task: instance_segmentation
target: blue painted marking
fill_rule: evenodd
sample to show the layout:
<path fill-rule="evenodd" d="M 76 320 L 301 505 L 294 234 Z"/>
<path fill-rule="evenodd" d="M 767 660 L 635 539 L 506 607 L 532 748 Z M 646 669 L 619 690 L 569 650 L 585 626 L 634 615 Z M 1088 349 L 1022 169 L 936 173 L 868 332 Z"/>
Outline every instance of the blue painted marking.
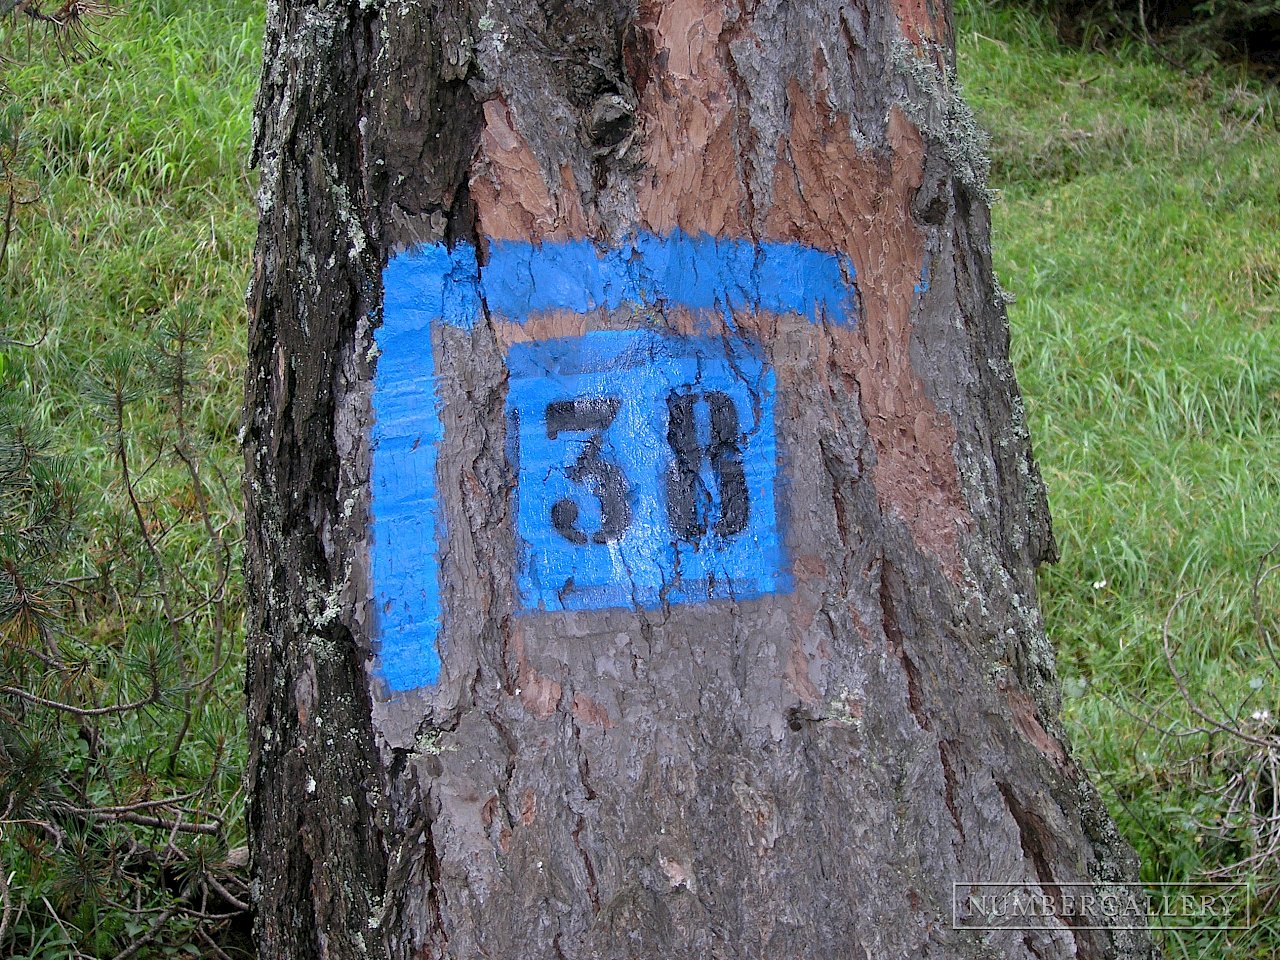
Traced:
<path fill-rule="evenodd" d="M 553 309 L 584 313 L 597 308 L 614 309 L 628 303 L 662 303 L 694 309 L 728 309 L 753 312 L 800 313 L 816 323 L 824 320 L 843 325 L 855 323 L 857 310 L 853 265 L 847 258 L 796 244 L 726 240 L 677 232 L 663 238 L 645 234 L 628 244 L 604 252 L 585 239 L 537 246 L 522 242 L 500 241 L 492 243 L 479 287 L 490 312 L 521 323 L 534 313 Z"/>
<path fill-rule="evenodd" d="M 390 331 L 398 334 L 424 331 L 437 321 L 470 330 L 480 312 L 479 272 L 474 249 L 468 244 L 461 244 L 451 249 L 439 244 L 423 246 L 391 258 L 383 272 L 384 296 L 384 321 L 377 341 L 382 345 L 382 336 Z"/>
<path fill-rule="evenodd" d="M 591 332 L 582 337 L 518 344 L 510 348 L 508 410 L 518 412 L 519 435 L 517 531 L 525 552 L 518 580 L 519 599 L 524 610 L 593 609 L 698 602 L 719 598 L 747 599 L 789 589 L 784 550 L 778 539 L 775 502 L 777 457 L 773 418 L 774 372 L 740 341 L 726 351 L 726 340 L 677 337 L 649 331 Z M 705 397 L 714 394 L 731 399 L 739 426 L 738 459 L 744 471 L 749 510 L 745 528 L 727 537 L 715 533 L 715 521 L 725 510 L 709 456 L 699 459 L 697 489 L 705 503 L 704 532 L 687 540 L 678 538 L 670 517 L 668 488 L 677 463 L 671 440 L 669 396 L 693 393 L 701 417 L 699 445 L 710 446 Z M 552 525 L 554 505 L 565 500 L 576 504 L 580 528 L 587 533 L 601 530 L 603 502 L 593 478 L 575 481 L 570 474 L 592 439 L 592 430 L 566 430 L 550 438 L 548 409 L 579 398 L 616 402 L 616 413 L 600 435 L 600 458 L 624 477 L 630 521 L 621 537 L 609 543 L 573 543 Z"/>
<path fill-rule="evenodd" d="M 927 255 L 922 262 L 920 279 L 914 286 L 914 293 L 921 294 L 929 291 L 930 287 L 929 263 Z"/>
<path fill-rule="evenodd" d="M 403 691 L 436 683 L 441 665 L 436 642 L 441 622 L 437 528 L 441 520 L 436 491 L 436 458 L 442 433 L 431 344 L 431 320 L 402 287 L 384 300 L 384 321 L 376 336 L 381 352 L 374 381 L 374 408 L 372 489 L 373 510 L 371 564 L 376 615 L 380 674 L 391 691 Z M 417 278 L 425 284 L 430 278 L 419 274 Z"/>
<path fill-rule="evenodd" d="M 777 458 L 772 425 L 773 372 L 744 345 L 726 348 L 724 341 L 629 330 L 517 347 L 511 351 L 511 411 L 519 436 L 507 438 L 521 478 L 517 526 L 530 547 L 518 586 L 522 603 L 529 608 L 585 608 L 756 596 L 790 588 L 772 501 Z M 519 324 L 548 309 L 582 313 L 634 304 L 721 310 L 732 327 L 732 312 L 797 313 L 816 323 L 851 325 L 858 319 L 855 272 L 848 258 L 796 244 L 719 239 L 676 233 L 662 237 L 647 235 L 605 251 L 588 241 L 534 244 L 502 241 L 491 243 L 483 269 L 471 245 L 426 245 L 392 258 L 384 270 L 384 312 L 376 340 L 381 354 L 374 383 L 372 577 L 378 615 L 379 672 L 392 692 L 432 685 L 439 679 L 441 616 L 439 542 L 444 536 L 436 486 L 437 445 L 442 437 L 431 336 L 437 325 L 471 330 L 484 311 Z M 667 495 L 674 454 L 667 430 L 671 389 L 694 392 L 699 450 L 709 450 L 708 394 L 733 408 L 741 433 L 743 475 L 752 499 L 746 525 L 732 537 L 719 537 L 713 529 L 672 546 Z M 582 530 L 598 530 L 602 501 L 566 475 L 590 436 L 566 430 L 553 442 L 546 437 L 546 405 L 591 391 L 613 390 L 624 400 L 601 439 L 601 457 L 614 459 L 628 480 L 628 532 L 609 544 L 573 545 L 549 525 L 549 511 L 557 502 L 572 501 Z M 708 453 L 697 465 L 700 510 L 711 516 L 722 510 Z"/>

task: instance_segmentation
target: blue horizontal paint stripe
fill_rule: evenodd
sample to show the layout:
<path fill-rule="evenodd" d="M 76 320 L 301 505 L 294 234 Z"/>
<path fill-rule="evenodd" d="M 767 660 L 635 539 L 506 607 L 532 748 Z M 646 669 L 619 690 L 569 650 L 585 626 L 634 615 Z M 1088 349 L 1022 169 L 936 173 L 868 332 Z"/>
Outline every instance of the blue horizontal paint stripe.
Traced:
<path fill-rule="evenodd" d="M 627 304 L 663 304 L 697 310 L 714 309 L 801 314 L 812 321 L 851 325 L 857 317 L 854 267 L 847 257 L 798 244 L 693 236 L 678 231 L 662 238 L 647 233 L 618 247 L 603 250 L 587 239 L 540 244 L 496 240 L 489 245 L 487 262 L 480 268 L 472 245 L 427 244 L 392 258 L 384 272 L 387 310 L 395 313 L 401 323 L 395 331 L 384 329 L 379 339 L 425 328 L 434 321 L 470 330 L 483 304 L 493 314 L 521 324 L 540 312 L 555 310 L 576 313 L 617 309 Z"/>
<path fill-rule="evenodd" d="M 815 321 L 850 324 L 857 320 L 853 265 L 844 257 L 796 244 L 727 240 L 676 233 L 662 238 L 644 234 L 631 243 L 603 251 L 587 240 L 537 246 L 522 242 L 496 242 L 491 245 L 488 261 L 481 270 L 480 289 L 489 311 L 520 323 L 542 311 L 559 310 L 582 313 L 597 309 L 614 310 L 628 303 L 665 304 L 693 309 L 729 308 L 757 312 L 797 313 Z"/>
<path fill-rule="evenodd" d="M 396 319 L 388 332 L 398 334 L 423 328 L 438 319 L 451 325 L 470 329 L 479 313 L 478 270 L 474 247 L 463 242 L 450 248 L 442 244 L 423 245 L 391 258 L 383 272 L 384 296 L 384 330 L 388 314 Z"/>

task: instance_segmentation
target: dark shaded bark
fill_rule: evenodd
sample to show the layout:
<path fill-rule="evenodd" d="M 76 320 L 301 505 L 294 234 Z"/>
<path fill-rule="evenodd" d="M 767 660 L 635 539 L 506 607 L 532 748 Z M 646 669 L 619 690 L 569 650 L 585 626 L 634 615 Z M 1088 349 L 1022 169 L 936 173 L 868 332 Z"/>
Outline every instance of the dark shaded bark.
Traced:
<path fill-rule="evenodd" d="M 949 79 L 950 15 L 924 0 L 856 4 L 715 2 L 279 3 L 271 6 L 255 151 L 262 181 L 246 411 L 252 827 L 260 948 L 264 957 L 1149 957 L 1146 935 L 1075 927 L 989 935 L 951 928 L 953 881 L 1024 881 L 1038 888 L 1135 878 L 1136 864 L 1064 743 L 1053 660 L 1035 604 L 1034 568 L 1055 551 L 1008 354 L 1008 324 L 992 271 L 978 141 Z M 531 612 L 516 583 L 528 561 L 518 535 L 509 359 L 516 344 L 638 328 L 740 348 L 776 378 L 777 510 L 787 587 L 751 597 Z M 371 568 L 373 387 L 387 259 L 418 244 L 475 245 L 483 275 L 493 243 L 592 241 L 602 250 L 681 233 L 831 253 L 856 269 L 856 324 L 765 309 L 703 310 L 666 302 L 510 317 L 482 293 L 475 326 L 436 324 L 430 334 L 443 427 L 438 463 L 442 668 L 437 683 L 392 693 L 383 680 Z M 694 436 L 691 404 L 672 393 L 665 439 L 680 458 L 664 495 L 682 536 L 709 536 L 690 500 L 706 463 L 722 483 L 719 536 L 741 534 L 750 508 L 732 506 L 739 409 L 705 391 L 711 439 Z M 591 550 L 631 520 L 601 498 L 605 515 L 594 536 L 567 506 L 551 517 L 564 540 Z M 564 429 L 617 410 L 566 406 L 554 412 Z M 578 476 L 609 482 L 598 450 L 586 449 Z"/>

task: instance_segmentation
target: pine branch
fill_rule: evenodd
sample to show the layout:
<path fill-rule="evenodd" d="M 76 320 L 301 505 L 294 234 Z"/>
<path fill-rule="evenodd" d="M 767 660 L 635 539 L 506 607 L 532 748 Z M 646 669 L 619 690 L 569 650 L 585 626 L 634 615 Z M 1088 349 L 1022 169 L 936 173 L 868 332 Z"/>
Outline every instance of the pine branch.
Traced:
<path fill-rule="evenodd" d="M 9 694 L 30 703 L 52 709 L 82 718 L 107 716 L 131 712 L 160 702 L 160 693 L 157 686 L 153 684 L 153 692 L 146 698 L 129 703 L 93 708 L 85 708 L 44 698 L 12 686 L 0 686 L 0 693 Z"/>

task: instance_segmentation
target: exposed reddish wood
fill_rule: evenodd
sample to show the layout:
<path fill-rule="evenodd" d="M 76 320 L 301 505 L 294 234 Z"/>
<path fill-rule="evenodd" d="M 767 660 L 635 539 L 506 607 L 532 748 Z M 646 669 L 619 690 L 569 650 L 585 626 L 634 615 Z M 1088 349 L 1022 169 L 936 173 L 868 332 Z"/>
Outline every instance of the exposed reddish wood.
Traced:
<path fill-rule="evenodd" d="M 1008 701 L 1015 725 L 1020 733 L 1047 759 L 1062 773 L 1074 776 L 1074 772 L 1062 744 L 1046 730 L 1039 718 L 1037 708 L 1033 700 L 1020 686 L 1004 682 L 1000 686 Z"/>
<path fill-rule="evenodd" d="M 647 33 L 651 52 L 648 75 L 640 97 L 638 117 L 643 132 L 646 169 L 637 190 L 640 224 L 660 235 L 678 228 L 692 233 L 705 232 L 715 236 L 740 236 L 746 233 L 743 212 L 747 197 L 741 173 L 741 156 L 735 140 L 734 98 L 720 49 L 725 22 L 725 5 L 717 0 L 647 0 L 642 4 L 636 28 Z"/>
<path fill-rule="evenodd" d="M 566 337 L 579 336 L 591 329 L 609 329 L 608 311 L 600 310 L 590 314 L 580 314 L 556 311 L 548 311 L 537 314 L 523 323 L 507 321 L 499 316 L 495 318 L 495 332 L 499 344 L 506 348 L 516 343 L 529 342 Z"/>
<path fill-rule="evenodd" d="M 606 707 L 583 694 L 577 692 L 573 698 L 571 706 L 572 715 L 580 723 L 604 729 L 612 728 L 614 724 Z"/>
<path fill-rule="evenodd" d="M 822 703 L 822 694 L 814 680 L 814 658 L 804 648 L 804 635 L 793 617 L 790 639 L 791 649 L 786 668 L 786 677 L 790 689 L 801 702 L 808 706 L 816 706 Z"/>
<path fill-rule="evenodd" d="M 894 11 L 905 36 L 914 44 L 925 42 L 937 42 L 942 33 L 935 14 L 929 9 L 934 5 L 928 0 L 893 0 Z"/>
<path fill-rule="evenodd" d="M 774 199 L 767 221 L 768 236 L 846 253 L 856 267 L 863 313 L 854 332 L 834 328 L 829 332 L 837 345 L 834 356 L 844 375 L 857 384 L 864 419 L 875 445 L 874 480 L 882 505 L 908 525 L 918 543 L 937 557 L 952 578 L 958 577 L 958 525 L 967 515 L 954 459 L 955 427 L 929 400 L 911 359 L 912 314 L 924 259 L 924 241 L 911 213 L 911 201 L 922 180 L 924 151 L 919 133 L 896 106 L 889 115 L 887 155 L 877 157 L 860 150 L 850 136 L 847 121 L 793 85 L 791 132 L 779 150 Z"/>
<path fill-rule="evenodd" d="M 521 133 L 509 107 L 498 98 L 492 98 L 483 105 L 484 122 L 470 180 L 471 195 L 476 207 L 478 226 L 482 234 L 492 239 L 515 240 L 560 240 L 587 235 L 587 224 L 571 169 L 565 165 L 559 172 L 559 183 L 553 186 Z"/>
<path fill-rule="evenodd" d="M 546 719 L 554 714 L 560 701 L 563 688 L 561 683 L 537 670 L 530 662 L 526 655 L 524 631 L 518 623 L 513 631 L 513 636 L 517 666 L 518 686 L 515 693 L 522 705 L 536 717 Z"/>
<path fill-rule="evenodd" d="M 918 132 L 897 107 L 890 113 L 887 156 L 873 157 L 854 143 L 845 120 L 792 85 L 792 130 L 779 148 L 773 200 L 766 219 L 767 235 L 848 254 L 857 269 L 863 316 L 854 334 L 830 327 L 838 368 L 858 385 L 864 416 L 878 455 L 873 474 L 883 505 L 906 523 L 919 543 L 936 556 L 953 578 L 958 576 L 957 519 L 967 516 L 954 461 L 955 426 L 928 399 L 910 358 L 913 307 L 924 261 L 923 238 L 911 215 L 911 200 L 922 181 L 923 147 Z M 659 54 L 641 99 L 640 118 L 645 127 L 647 167 L 637 191 L 640 222 L 655 231 L 741 235 L 745 194 L 739 167 L 742 159 L 734 142 L 731 89 L 716 48 L 724 23 L 720 5 L 710 0 L 683 0 L 645 6 L 652 19 L 640 21 Z M 567 170 L 555 194 L 505 107 L 493 99 L 485 104 L 485 126 L 472 189 L 484 234 L 497 239 L 554 239 L 589 235 L 579 197 Z M 581 334 L 587 328 L 608 329 L 608 318 L 566 314 L 502 332 L 509 341 Z M 762 318 L 743 317 L 744 326 L 760 327 Z M 695 325 L 719 323 L 712 317 L 696 319 Z"/>
<path fill-rule="evenodd" d="M 537 799 L 533 790 L 527 787 L 522 794 L 520 812 L 520 821 L 523 826 L 530 826 L 536 818 L 537 812 Z"/>

